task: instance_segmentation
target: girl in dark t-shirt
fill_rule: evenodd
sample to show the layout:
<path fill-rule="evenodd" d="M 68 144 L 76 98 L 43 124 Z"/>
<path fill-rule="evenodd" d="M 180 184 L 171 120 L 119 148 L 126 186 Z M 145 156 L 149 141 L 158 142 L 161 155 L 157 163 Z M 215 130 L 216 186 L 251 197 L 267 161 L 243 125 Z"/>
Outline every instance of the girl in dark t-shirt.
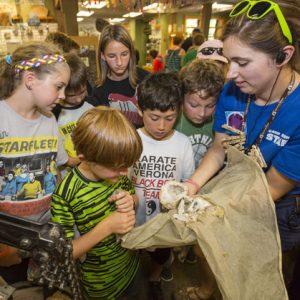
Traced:
<path fill-rule="evenodd" d="M 127 30 L 120 25 L 109 25 L 104 28 L 101 34 L 99 45 L 99 51 L 100 57 L 99 61 L 100 73 L 100 80 L 98 84 L 94 89 L 93 94 L 94 98 L 91 103 L 95 106 L 102 105 L 110 106 L 121 110 L 133 124 L 136 128 L 142 126 L 142 121 L 138 113 L 137 107 L 136 88 L 137 84 L 149 73 L 136 67 L 135 51 L 131 37 Z"/>

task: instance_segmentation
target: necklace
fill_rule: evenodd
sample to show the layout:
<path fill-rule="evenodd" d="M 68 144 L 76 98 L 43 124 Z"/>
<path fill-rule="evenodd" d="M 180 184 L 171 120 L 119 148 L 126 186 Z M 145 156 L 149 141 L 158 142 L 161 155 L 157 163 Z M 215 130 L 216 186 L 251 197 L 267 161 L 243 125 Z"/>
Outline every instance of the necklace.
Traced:
<path fill-rule="evenodd" d="M 295 81 L 295 74 L 296 73 L 292 72 L 290 83 L 283 93 L 278 102 L 276 106 L 271 113 L 271 114 L 263 129 L 252 146 L 245 149 L 244 145 L 246 141 L 245 129 L 246 125 L 247 117 L 251 101 L 251 96 L 249 95 L 245 109 L 243 121 L 241 130 L 238 130 L 230 126 L 226 125 L 222 125 L 223 128 L 233 133 L 237 134 L 237 135 L 226 138 L 222 141 L 222 145 L 226 147 L 228 145 L 234 146 L 240 151 L 244 152 L 245 154 L 249 156 L 260 165 L 260 167 L 264 168 L 268 167 L 261 152 L 259 147 L 266 133 L 278 112 L 283 103 L 287 97 L 290 93 L 294 85 Z"/>

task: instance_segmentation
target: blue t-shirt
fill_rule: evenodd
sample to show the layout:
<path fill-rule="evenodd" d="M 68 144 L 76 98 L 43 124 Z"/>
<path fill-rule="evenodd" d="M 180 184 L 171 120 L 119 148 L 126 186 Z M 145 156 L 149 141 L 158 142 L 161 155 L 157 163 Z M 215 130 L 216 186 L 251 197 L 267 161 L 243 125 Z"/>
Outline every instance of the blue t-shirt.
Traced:
<path fill-rule="evenodd" d="M 299 115 L 300 111 L 300 84 L 285 100 L 279 110 L 275 118 L 268 129 L 259 147 L 269 168 L 272 166 L 283 175 L 295 181 L 300 182 L 300 119 Z M 217 132 L 231 134 L 221 127 L 224 123 L 237 129 L 241 129 L 245 109 L 247 101 L 248 95 L 241 92 L 234 82 L 228 82 L 225 86 L 221 94 L 217 105 L 213 129 Z M 276 106 L 278 102 L 263 106 L 260 106 L 251 101 L 247 117 L 245 130 L 246 134 L 246 140 L 245 147 L 247 148 L 255 143 L 256 139 L 262 131 L 270 116 L 272 111 Z M 289 193 L 300 194 L 300 185 Z"/>

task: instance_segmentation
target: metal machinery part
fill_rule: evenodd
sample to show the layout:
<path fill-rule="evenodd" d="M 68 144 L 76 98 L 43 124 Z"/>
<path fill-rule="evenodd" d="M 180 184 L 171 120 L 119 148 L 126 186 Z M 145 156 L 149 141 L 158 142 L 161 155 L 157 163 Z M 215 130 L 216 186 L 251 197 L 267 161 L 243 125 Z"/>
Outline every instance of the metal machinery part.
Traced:
<path fill-rule="evenodd" d="M 60 225 L 51 222 L 41 223 L 3 213 L 0 212 L 0 243 L 8 245 L 29 252 L 32 259 L 36 267 L 32 273 L 30 280 L 41 285 L 45 285 L 51 288 L 56 287 L 61 290 L 72 294 L 72 299 L 77 300 L 83 299 L 76 263 L 72 255 L 73 250 L 71 241 L 66 239 L 64 231 Z"/>

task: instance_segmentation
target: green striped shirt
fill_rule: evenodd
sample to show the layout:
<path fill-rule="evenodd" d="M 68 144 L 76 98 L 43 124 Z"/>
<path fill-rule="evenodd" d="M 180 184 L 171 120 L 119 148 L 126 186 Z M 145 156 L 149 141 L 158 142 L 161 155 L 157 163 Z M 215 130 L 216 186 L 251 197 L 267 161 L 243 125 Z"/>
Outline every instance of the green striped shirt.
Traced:
<path fill-rule="evenodd" d="M 134 188 L 127 176 L 123 176 L 115 183 L 109 183 L 108 181 L 98 182 L 89 181 L 81 174 L 77 168 L 74 168 L 65 178 L 53 194 L 52 207 L 52 221 L 61 224 L 66 232 L 67 238 L 74 238 L 74 228 L 77 228 L 80 235 L 84 235 L 115 210 L 115 204 L 107 202 L 109 198 L 116 189 L 120 189 L 128 191 L 132 194 L 134 193 Z M 120 242 L 116 242 L 116 235 L 110 235 L 87 252 L 85 261 L 81 265 L 81 277 L 84 290 L 87 299 L 115 299 L 124 292 L 135 276 L 139 263 L 139 256 L 137 251 L 130 251 L 121 247 Z"/>
<path fill-rule="evenodd" d="M 168 71 L 179 71 L 181 68 L 181 61 L 180 50 L 181 50 L 180 48 L 175 50 L 169 48 L 166 56 L 166 60 L 165 69 Z"/>

